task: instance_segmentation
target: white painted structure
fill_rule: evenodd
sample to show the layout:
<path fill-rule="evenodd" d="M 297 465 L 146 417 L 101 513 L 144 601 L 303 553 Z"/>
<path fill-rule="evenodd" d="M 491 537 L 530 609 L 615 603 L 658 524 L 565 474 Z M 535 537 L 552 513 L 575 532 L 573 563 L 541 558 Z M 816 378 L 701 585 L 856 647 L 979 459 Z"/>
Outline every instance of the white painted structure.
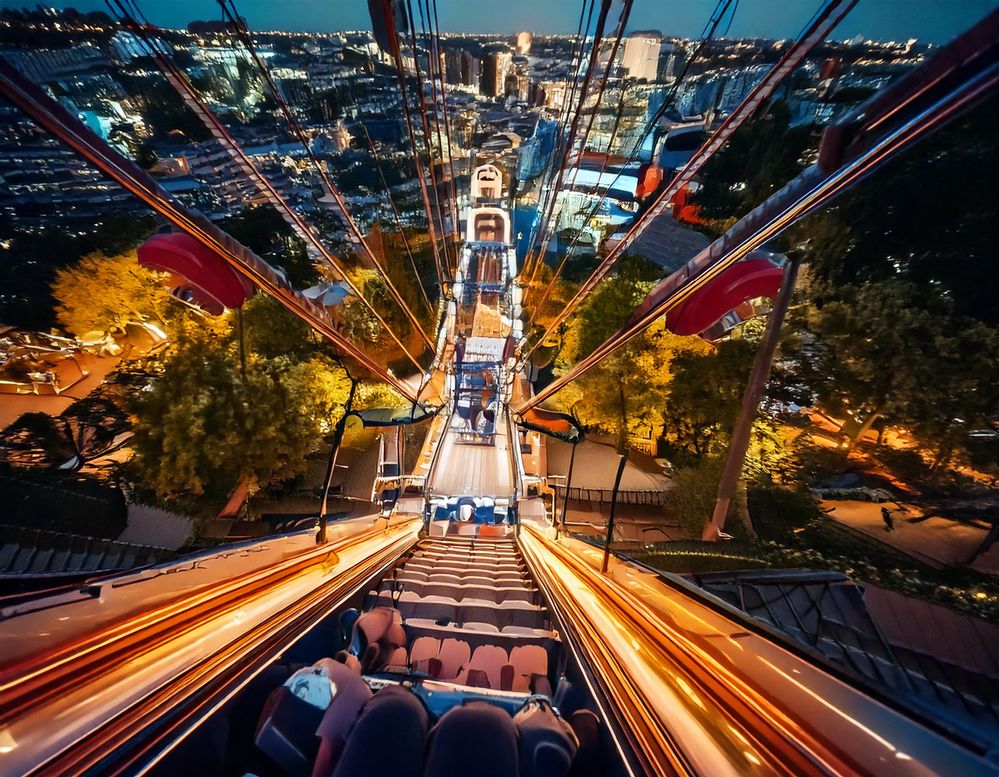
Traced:
<path fill-rule="evenodd" d="M 471 197 L 473 204 L 483 199 L 492 200 L 500 200 L 503 195 L 503 179 L 502 172 L 495 165 L 487 164 L 478 167 L 474 170 L 471 181 Z"/>
<path fill-rule="evenodd" d="M 512 244 L 512 230 L 509 212 L 497 207 L 470 208 L 466 225 L 466 242 L 495 242 L 507 244 Z"/>

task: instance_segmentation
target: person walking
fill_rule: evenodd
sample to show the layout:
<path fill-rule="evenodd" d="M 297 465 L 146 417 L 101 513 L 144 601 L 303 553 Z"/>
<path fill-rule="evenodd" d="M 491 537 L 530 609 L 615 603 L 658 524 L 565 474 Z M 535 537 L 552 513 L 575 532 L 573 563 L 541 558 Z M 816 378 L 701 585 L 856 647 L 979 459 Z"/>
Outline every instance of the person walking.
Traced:
<path fill-rule="evenodd" d="M 891 532 L 895 531 L 894 518 L 891 510 L 885 506 L 881 506 L 881 515 L 887 532 Z"/>

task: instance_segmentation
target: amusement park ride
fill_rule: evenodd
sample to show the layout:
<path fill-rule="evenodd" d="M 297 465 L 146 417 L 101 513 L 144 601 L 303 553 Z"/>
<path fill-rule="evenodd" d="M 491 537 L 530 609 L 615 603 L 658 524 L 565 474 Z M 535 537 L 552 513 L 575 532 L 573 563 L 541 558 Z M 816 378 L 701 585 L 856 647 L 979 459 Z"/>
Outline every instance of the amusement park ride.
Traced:
<path fill-rule="evenodd" d="M 539 431 L 568 438 L 579 430 L 539 405 L 658 318 L 677 334 L 697 334 L 748 298 L 777 295 L 786 271 L 756 251 L 772 236 L 829 201 L 881 164 L 996 90 L 999 13 L 993 15 L 826 131 L 819 160 L 654 289 L 617 333 L 548 386 L 535 393 L 527 369 L 533 349 L 549 335 L 526 326 L 523 297 L 540 256 L 518 256 L 512 235 L 509 173 L 498 161 L 479 158 L 467 193 L 432 203 L 448 185 L 423 179 L 429 219 L 446 238 L 438 256 L 442 293 L 436 330 L 422 335 L 423 352 L 407 352 L 415 372 L 397 375 L 343 334 L 324 305 L 292 288 L 282 273 L 171 196 L 138 166 L 109 147 L 50 96 L 0 59 L 0 92 L 39 124 L 155 210 L 168 226 L 138 250 L 141 264 L 171 273 L 178 296 L 212 313 L 238 307 L 256 291 L 270 295 L 334 345 L 366 375 L 388 384 L 412 404 L 405 414 L 386 414 L 383 435 L 399 435 L 399 424 L 429 423 L 425 444 L 411 473 L 384 438 L 378 513 L 201 552 L 168 563 L 90 580 L 83 586 L 0 602 L 0 770 L 1 774 L 511 775 L 766 774 L 991 775 L 999 769 L 994 743 L 838 674 L 757 621 L 679 578 L 659 574 L 570 536 L 557 520 L 543 466 L 524 452 Z M 611 270 L 626 247 L 853 4 L 832 1 L 767 76 L 632 226 L 548 329 L 557 329 Z M 288 215 L 319 261 L 338 264 L 302 219 Z M 561 138 L 562 163 L 586 142 L 575 119 Z M 159 50 L 162 66 L 182 95 L 186 80 Z M 343 214 L 356 251 L 369 251 L 344 206 Z M 391 41 L 398 44 L 391 1 L 384 3 Z M 430 135 L 423 99 L 435 78 L 420 88 L 422 128 Z M 223 128 L 215 137 L 238 156 Z M 203 103 L 197 111 L 210 127 L 214 119 Z M 548 179 L 557 191 L 562 165 Z"/>

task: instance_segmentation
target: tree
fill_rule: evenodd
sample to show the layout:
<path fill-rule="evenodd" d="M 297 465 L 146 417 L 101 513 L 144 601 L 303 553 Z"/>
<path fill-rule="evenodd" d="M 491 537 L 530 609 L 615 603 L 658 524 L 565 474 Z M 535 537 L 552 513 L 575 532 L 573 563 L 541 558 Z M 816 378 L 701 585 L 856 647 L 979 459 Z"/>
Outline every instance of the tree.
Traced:
<path fill-rule="evenodd" d="M 803 246 L 819 299 L 839 299 L 841 288 L 873 282 L 898 280 L 915 285 L 924 299 L 946 301 L 956 314 L 999 325 L 999 273 L 984 270 L 994 262 L 999 236 L 999 219 L 995 219 L 995 200 L 982 193 L 993 192 L 999 173 L 999 159 L 994 151 L 995 137 L 999 136 L 999 101 L 991 100 L 958 122 L 925 141 L 917 150 L 903 155 L 827 209 L 794 227 L 794 239 Z"/>
<path fill-rule="evenodd" d="M 665 496 L 665 508 L 678 523 L 685 534 L 690 537 L 699 538 L 705 522 L 711 517 L 714 508 L 717 489 L 721 473 L 722 463 L 721 459 L 716 457 L 707 457 L 695 464 L 677 469 L 673 475 L 671 485 Z M 732 517 L 745 509 L 745 492 L 740 488 L 730 504 L 728 517 Z M 739 523 L 734 521 L 727 525 L 735 526 Z"/>
<path fill-rule="evenodd" d="M 696 195 L 696 203 L 705 217 L 725 222 L 741 217 L 798 174 L 804 166 L 803 158 L 808 150 L 817 144 L 818 136 L 811 126 L 790 127 L 791 115 L 786 103 L 776 100 L 766 110 L 739 129 L 730 139 L 725 147 L 710 158 L 702 171 L 703 185 Z"/>
<path fill-rule="evenodd" d="M 48 329 L 56 325 L 54 314 L 55 301 L 51 297 L 51 286 L 58 268 L 72 265 L 86 254 L 98 251 L 108 256 L 124 253 L 132 249 L 153 231 L 154 225 L 150 217 L 133 213 L 109 212 L 92 225 L 90 232 L 72 234 L 61 228 L 48 228 L 20 231 L 16 224 L 0 216 L 0 301 L 0 319 L 6 323 L 32 329 Z"/>
<path fill-rule="evenodd" d="M 288 356 L 294 358 L 304 358 L 316 350 L 315 339 L 311 327 L 286 309 L 269 295 L 256 293 L 242 308 L 245 342 L 248 351 L 267 359 Z"/>
<path fill-rule="evenodd" d="M 901 281 L 883 281 L 839 290 L 842 298 L 814 310 L 811 327 L 820 338 L 804 378 L 815 388 L 820 403 L 832 412 L 849 412 L 859 425 L 851 438 L 856 442 L 880 418 L 909 428 L 933 451 L 937 465 L 945 464 L 967 436 L 968 429 L 986 425 L 999 411 L 999 401 L 993 387 L 999 382 L 999 329 L 953 313 L 947 304 L 926 299 L 918 287 Z"/>
<path fill-rule="evenodd" d="M 746 339 L 722 341 L 715 350 L 704 352 L 690 352 L 679 355 L 673 362 L 673 378 L 669 385 L 664 408 L 665 424 L 665 437 L 668 455 L 677 463 L 694 465 L 706 456 L 722 453 L 737 416 L 755 351 L 754 344 Z"/>
<path fill-rule="evenodd" d="M 56 315 L 61 325 L 77 336 L 95 330 L 103 332 L 122 332 L 127 323 L 153 320 L 164 324 L 172 298 L 163 283 L 163 275 L 139 266 L 135 250 L 115 256 L 108 257 L 98 252 L 84 257 L 74 266 L 58 270 L 51 291 L 57 302 Z"/>
<path fill-rule="evenodd" d="M 308 255 L 304 242 L 296 235 L 274 207 L 269 204 L 245 208 L 236 214 L 221 220 L 218 225 L 234 238 L 255 253 L 281 267 L 294 287 L 301 288 L 307 287 L 317 282 L 319 275 Z"/>
<path fill-rule="evenodd" d="M 182 326 L 159 375 L 147 391 L 136 394 L 132 405 L 135 421 L 133 468 L 140 482 L 167 500 L 191 494 L 220 499 L 240 480 L 248 480 L 254 489 L 277 479 L 285 479 L 305 471 L 306 457 L 339 417 L 349 390 L 349 381 L 341 368 L 320 357 L 299 362 L 287 357 L 265 359 L 251 353 L 245 376 L 240 371 L 233 336 L 189 323 Z"/>
<path fill-rule="evenodd" d="M 662 425 L 661 407 L 670 378 L 671 362 L 677 353 L 707 347 L 699 339 L 678 337 L 668 332 L 658 323 L 609 356 L 562 392 L 561 405 L 573 412 L 586 425 L 616 436 L 619 451 L 626 449 L 630 435 L 641 430 L 654 438 Z M 566 333 L 561 351 L 576 360 L 590 353 L 623 325 L 632 312 L 652 287 L 660 269 L 643 259 L 629 257 L 620 264 L 617 273 L 598 287 Z M 557 365 L 560 372 L 568 368 L 563 356 Z"/>

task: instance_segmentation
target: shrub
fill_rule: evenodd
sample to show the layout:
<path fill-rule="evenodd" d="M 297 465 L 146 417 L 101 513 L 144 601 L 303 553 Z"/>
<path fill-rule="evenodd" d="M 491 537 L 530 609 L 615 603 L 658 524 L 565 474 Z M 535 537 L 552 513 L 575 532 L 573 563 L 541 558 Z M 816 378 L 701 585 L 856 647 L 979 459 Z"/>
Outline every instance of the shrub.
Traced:
<path fill-rule="evenodd" d="M 722 461 L 717 458 L 709 458 L 694 466 L 677 469 L 673 477 L 671 488 L 667 493 L 665 502 L 666 510 L 679 524 L 685 535 L 699 538 L 706 523 L 710 519 L 714 508 Z M 739 491 L 731 502 L 725 529 L 737 532 L 741 524 L 737 516 L 743 504 Z"/>
<path fill-rule="evenodd" d="M 884 446 L 880 446 L 873 451 L 874 455 L 884 467 L 901 480 L 908 482 L 925 480 L 931 478 L 931 468 L 916 450 L 906 449 L 902 450 Z"/>
<path fill-rule="evenodd" d="M 806 440 L 799 440 L 793 445 L 789 459 L 789 475 L 791 480 L 801 483 L 810 484 L 821 482 L 850 471 L 851 467 L 846 450 L 818 445 Z"/>
<path fill-rule="evenodd" d="M 817 519 L 823 517 L 818 504 L 809 492 L 802 490 L 791 490 L 775 486 L 763 485 L 754 485 L 749 488 L 747 497 L 748 507 L 755 529 L 761 538 L 778 540 L 785 538 L 797 529 L 802 529 Z"/>

